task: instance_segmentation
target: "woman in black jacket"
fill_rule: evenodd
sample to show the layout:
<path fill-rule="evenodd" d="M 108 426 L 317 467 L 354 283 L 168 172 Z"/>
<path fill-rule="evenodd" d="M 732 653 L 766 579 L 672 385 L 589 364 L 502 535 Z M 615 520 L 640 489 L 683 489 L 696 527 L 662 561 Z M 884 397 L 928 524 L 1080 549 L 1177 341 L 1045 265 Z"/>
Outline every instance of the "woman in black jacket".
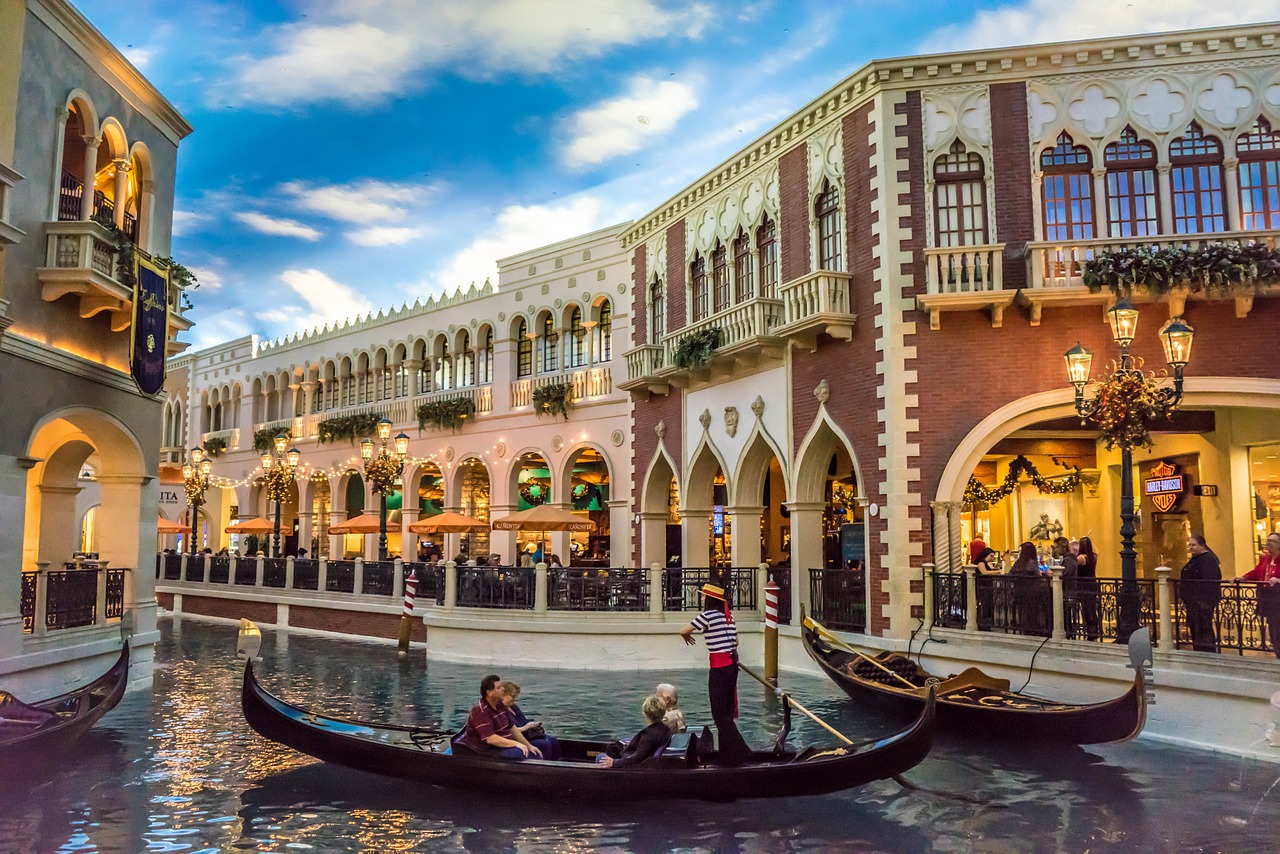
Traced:
<path fill-rule="evenodd" d="M 601 767 L 608 768 L 624 767 L 638 764 L 659 754 L 667 744 L 671 734 L 663 719 L 666 711 L 664 703 L 656 695 L 652 695 L 643 702 L 642 711 L 649 724 L 633 737 L 617 758 L 602 754 L 597 760 Z"/>

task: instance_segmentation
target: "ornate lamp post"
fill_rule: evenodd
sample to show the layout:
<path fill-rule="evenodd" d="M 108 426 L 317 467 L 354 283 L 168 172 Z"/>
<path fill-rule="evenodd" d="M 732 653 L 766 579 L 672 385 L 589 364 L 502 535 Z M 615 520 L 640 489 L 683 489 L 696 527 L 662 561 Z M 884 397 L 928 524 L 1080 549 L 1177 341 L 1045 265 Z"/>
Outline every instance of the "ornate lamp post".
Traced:
<path fill-rule="evenodd" d="M 190 553 L 194 555 L 197 550 L 197 529 L 199 508 L 203 503 L 203 497 L 210 484 L 211 460 L 207 457 L 203 448 L 196 446 L 189 451 L 190 462 L 183 465 L 182 470 L 186 497 L 191 508 L 191 536 Z"/>
<path fill-rule="evenodd" d="M 378 421 L 377 428 L 379 443 L 375 450 L 375 443 L 369 438 L 364 439 L 360 444 L 366 475 L 380 499 L 379 560 L 384 562 L 387 558 L 387 495 L 393 493 L 400 477 L 408 450 L 409 437 L 403 433 L 397 435 L 394 440 L 393 451 L 388 450 L 392 422 L 385 418 Z"/>
<path fill-rule="evenodd" d="M 1092 422 L 1102 431 L 1108 450 L 1118 446 L 1121 450 L 1121 566 L 1122 588 L 1117 619 L 1117 640 L 1124 643 L 1137 627 L 1136 552 L 1134 548 L 1134 492 L 1132 470 L 1132 452 L 1135 447 L 1151 447 L 1150 426 L 1161 420 L 1168 420 L 1182 399 L 1184 370 L 1189 362 L 1194 330 L 1180 318 L 1172 318 L 1160 332 L 1166 360 L 1173 373 L 1173 388 L 1166 387 L 1154 372 L 1143 372 L 1141 359 L 1130 355 L 1129 348 L 1136 335 L 1138 310 L 1122 299 L 1108 314 L 1114 340 L 1120 349 L 1120 360 L 1110 364 L 1110 375 L 1096 381 L 1097 389 L 1092 398 L 1086 400 L 1084 391 L 1090 380 L 1092 354 L 1078 343 L 1065 354 L 1069 379 L 1076 389 L 1075 406 L 1083 422 Z"/>
<path fill-rule="evenodd" d="M 274 455 L 270 451 L 263 454 L 261 460 L 268 500 L 275 502 L 273 549 L 273 557 L 280 557 L 281 507 L 295 481 L 300 454 L 296 447 L 286 450 L 287 436 L 282 432 L 276 435 L 273 442 Z"/>

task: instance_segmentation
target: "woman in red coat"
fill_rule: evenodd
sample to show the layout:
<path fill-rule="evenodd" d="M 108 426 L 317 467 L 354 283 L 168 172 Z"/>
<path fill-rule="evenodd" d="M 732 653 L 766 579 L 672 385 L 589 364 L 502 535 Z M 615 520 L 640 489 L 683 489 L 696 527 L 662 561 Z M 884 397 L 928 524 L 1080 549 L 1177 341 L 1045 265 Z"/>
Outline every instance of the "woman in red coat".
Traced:
<path fill-rule="evenodd" d="M 1265 552 L 1254 569 L 1242 576 L 1239 580 L 1259 583 L 1256 608 L 1258 614 L 1266 619 L 1272 649 L 1276 656 L 1280 659 L 1280 533 L 1272 533 L 1267 538 Z"/>

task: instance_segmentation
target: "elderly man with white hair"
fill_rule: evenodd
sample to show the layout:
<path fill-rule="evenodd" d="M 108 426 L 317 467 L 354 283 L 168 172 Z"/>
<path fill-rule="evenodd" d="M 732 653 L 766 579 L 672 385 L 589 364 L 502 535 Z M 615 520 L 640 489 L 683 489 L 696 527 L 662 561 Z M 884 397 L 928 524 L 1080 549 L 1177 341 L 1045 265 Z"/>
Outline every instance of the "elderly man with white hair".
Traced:
<path fill-rule="evenodd" d="M 655 694 L 663 703 L 665 711 L 663 722 L 673 734 L 685 731 L 686 725 L 684 714 L 678 707 L 678 694 L 676 689 L 672 684 L 662 683 L 656 687 Z"/>

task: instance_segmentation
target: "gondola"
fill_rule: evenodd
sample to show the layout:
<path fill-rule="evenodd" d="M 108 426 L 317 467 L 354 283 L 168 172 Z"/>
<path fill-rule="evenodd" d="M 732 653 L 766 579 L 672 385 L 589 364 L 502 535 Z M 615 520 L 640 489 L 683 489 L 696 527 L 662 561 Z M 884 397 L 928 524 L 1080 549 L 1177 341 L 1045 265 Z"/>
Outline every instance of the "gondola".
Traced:
<path fill-rule="evenodd" d="M 20 701 L 7 692 L 0 691 L 0 763 L 51 755 L 56 751 L 71 744 L 86 732 L 104 715 L 117 705 L 127 688 L 130 652 L 126 641 L 115 664 L 103 675 L 83 688 L 40 702 L 29 704 Z"/>
<path fill-rule="evenodd" d="M 926 700 L 915 722 L 902 732 L 846 748 L 758 751 L 742 766 L 724 767 L 705 762 L 708 735 L 678 734 L 660 757 L 625 769 L 603 769 L 594 765 L 594 756 L 607 749 L 608 743 L 561 739 L 562 761 L 528 760 L 514 763 L 486 757 L 454 743 L 454 735 L 434 730 L 326 717 L 293 705 L 271 694 L 257 682 L 251 661 L 246 664 L 242 693 L 243 714 L 251 727 L 266 739 L 334 764 L 435 785 L 554 798 L 607 799 L 689 799 L 722 800 L 827 794 L 898 775 L 922 762 L 933 744 L 934 702 Z"/>
<path fill-rule="evenodd" d="M 944 679 L 933 676 L 904 655 L 883 651 L 873 656 L 853 652 L 813 619 L 805 618 L 802 634 L 803 646 L 820 668 L 854 700 L 872 702 L 902 710 L 919 711 L 931 686 L 936 688 L 939 730 L 998 740 L 1029 740 L 1076 745 L 1120 742 L 1135 738 L 1145 726 L 1147 699 L 1146 663 L 1152 659 L 1148 628 L 1142 628 L 1130 635 L 1129 654 L 1135 678 L 1124 696 L 1094 704 L 1063 703 L 1010 691 L 1010 681 L 991 677 L 974 667 Z"/>

